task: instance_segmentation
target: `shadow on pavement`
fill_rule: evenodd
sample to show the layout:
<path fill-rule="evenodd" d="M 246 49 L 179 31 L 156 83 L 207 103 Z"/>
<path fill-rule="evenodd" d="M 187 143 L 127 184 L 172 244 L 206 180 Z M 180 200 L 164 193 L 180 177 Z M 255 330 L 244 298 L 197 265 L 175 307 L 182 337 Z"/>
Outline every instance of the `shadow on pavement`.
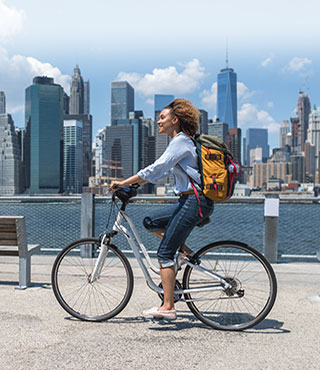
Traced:
<path fill-rule="evenodd" d="M 283 334 L 290 333 L 291 331 L 287 329 L 283 328 L 283 324 L 285 323 L 277 320 L 268 319 L 266 318 L 260 323 L 254 327 L 246 330 L 245 332 L 248 333 L 252 333 L 273 334 Z"/>
<path fill-rule="evenodd" d="M 51 289 L 51 283 L 30 283 L 32 284 L 28 287 L 21 290 L 27 290 L 31 288 L 36 288 Z M 14 281 L 0 281 L 0 286 L 11 286 L 17 289 L 19 289 L 19 283 Z"/>
<path fill-rule="evenodd" d="M 181 314 L 181 312 L 176 320 L 167 320 L 163 319 L 157 320 L 141 316 L 131 317 L 115 317 L 109 320 L 102 322 L 95 322 L 100 324 L 104 323 L 109 325 L 118 324 L 147 323 L 149 322 L 150 324 L 149 330 L 159 331 L 182 330 L 198 328 L 209 330 L 218 330 L 208 326 L 201 322 L 196 318 L 191 315 L 187 314 Z M 254 327 L 240 332 L 242 333 L 253 334 L 283 334 L 290 333 L 290 330 L 282 328 L 284 323 L 276 320 L 268 319 L 264 319 L 263 321 Z M 82 321 L 68 315 L 64 320 L 75 321 Z"/>

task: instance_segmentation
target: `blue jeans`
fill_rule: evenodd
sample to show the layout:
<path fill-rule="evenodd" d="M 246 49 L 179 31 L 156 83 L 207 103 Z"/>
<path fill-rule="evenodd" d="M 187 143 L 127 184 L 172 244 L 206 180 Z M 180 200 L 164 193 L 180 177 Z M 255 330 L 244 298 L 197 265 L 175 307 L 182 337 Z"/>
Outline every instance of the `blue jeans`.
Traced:
<path fill-rule="evenodd" d="M 185 241 L 195 226 L 212 214 L 214 206 L 213 201 L 207 198 L 203 195 L 199 195 L 203 217 L 200 216 L 199 209 L 199 204 L 195 194 L 186 194 L 181 197 L 177 203 L 153 212 L 144 218 L 143 222 L 146 229 L 150 231 L 156 231 L 160 229 L 165 229 L 165 233 L 158 249 L 157 256 L 161 268 L 170 267 L 174 265 L 174 257 L 177 250 L 180 246 L 184 245 Z"/>

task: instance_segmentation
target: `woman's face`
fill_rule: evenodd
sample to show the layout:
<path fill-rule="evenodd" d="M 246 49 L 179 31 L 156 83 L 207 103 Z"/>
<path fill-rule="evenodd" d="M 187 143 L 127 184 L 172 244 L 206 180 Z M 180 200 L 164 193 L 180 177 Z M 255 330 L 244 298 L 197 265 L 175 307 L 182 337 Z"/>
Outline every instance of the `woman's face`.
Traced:
<path fill-rule="evenodd" d="M 172 116 L 170 109 L 165 108 L 161 111 L 159 119 L 157 123 L 158 125 L 159 134 L 166 134 L 170 136 L 171 138 L 174 136 L 174 132 L 177 131 L 178 127 L 178 120 L 176 117 Z"/>

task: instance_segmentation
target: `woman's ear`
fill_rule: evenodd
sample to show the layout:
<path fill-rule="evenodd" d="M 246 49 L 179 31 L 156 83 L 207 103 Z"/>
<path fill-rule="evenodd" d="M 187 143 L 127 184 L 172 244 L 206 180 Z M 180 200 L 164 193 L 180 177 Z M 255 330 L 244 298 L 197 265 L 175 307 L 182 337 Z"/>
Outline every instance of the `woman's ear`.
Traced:
<path fill-rule="evenodd" d="M 175 116 L 174 117 L 172 120 L 172 124 L 176 125 L 177 124 L 179 123 L 179 119 Z"/>

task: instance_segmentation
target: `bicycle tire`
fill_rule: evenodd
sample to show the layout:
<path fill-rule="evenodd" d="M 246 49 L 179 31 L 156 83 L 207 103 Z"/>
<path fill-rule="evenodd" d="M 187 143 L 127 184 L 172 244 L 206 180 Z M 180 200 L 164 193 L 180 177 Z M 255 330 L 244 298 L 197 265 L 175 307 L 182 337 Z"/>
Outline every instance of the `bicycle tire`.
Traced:
<path fill-rule="evenodd" d="M 227 289 L 187 293 L 184 294 L 188 307 L 197 318 L 207 325 L 220 330 L 240 331 L 255 326 L 265 318 L 271 310 L 275 302 L 277 291 L 277 283 L 275 274 L 271 265 L 262 254 L 246 244 L 234 241 L 222 241 L 210 244 L 202 248 L 195 254 L 195 258 L 199 258 L 201 267 L 208 269 L 220 275 L 231 284 L 232 288 Z M 197 270 L 191 266 L 187 266 L 183 276 L 183 288 L 187 289 L 207 286 L 221 288 L 222 284 L 217 280 Z"/>
<path fill-rule="evenodd" d="M 99 240 L 94 238 L 86 238 L 75 241 L 63 249 L 58 255 L 53 265 L 51 277 L 53 290 L 55 296 L 61 306 L 71 315 L 81 320 L 88 321 L 105 321 L 119 314 L 127 305 L 131 297 L 133 289 L 133 273 L 129 262 L 125 255 L 114 245 L 108 246 L 108 253 L 98 280 L 90 283 L 89 278 L 92 272 L 99 253 Z"/>

